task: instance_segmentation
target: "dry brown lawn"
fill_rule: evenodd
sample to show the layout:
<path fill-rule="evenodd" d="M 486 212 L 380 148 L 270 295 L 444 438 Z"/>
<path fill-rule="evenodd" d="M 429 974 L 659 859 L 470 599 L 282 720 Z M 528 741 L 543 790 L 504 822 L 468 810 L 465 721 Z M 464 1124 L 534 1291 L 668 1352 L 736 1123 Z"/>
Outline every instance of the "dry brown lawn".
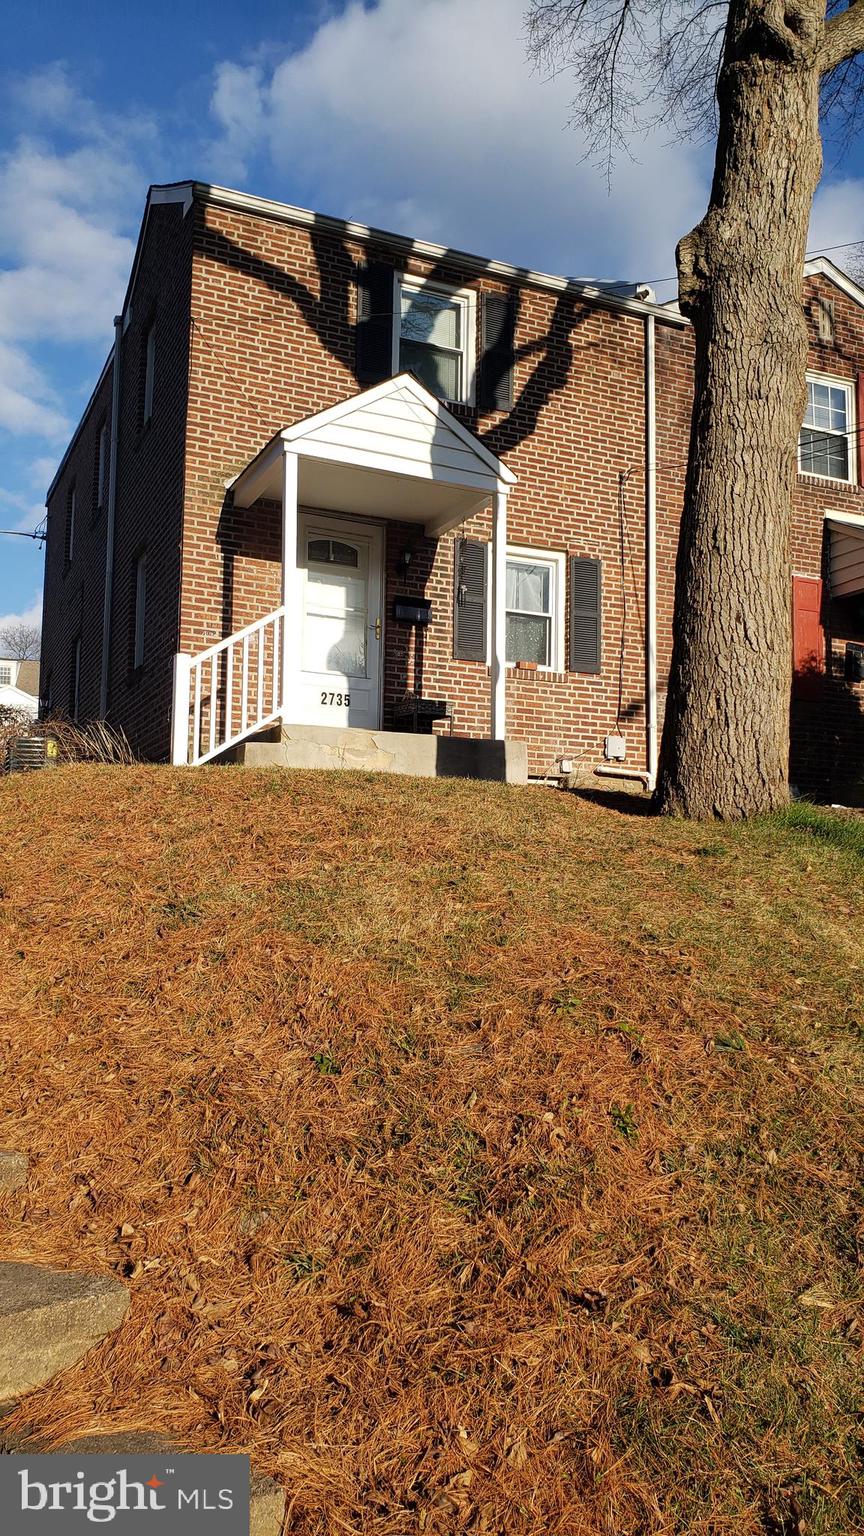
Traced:
<path fill-rule="evenodd" d="M 55 1445 L 84 1430 L 161 1429 L 191 1449 L 242 1449 L 286 1484 L 290 1533 L 380 1536 L 468 1532 L 523 1536 L 820 1536 L 864 1530 L 864 1380 L 862 1376 L 862 1061 L 864 1057 L 864 825 L 802 811 L 771 823 L 723 828 L 664 823 L 537 788 L 242 770 L 73 767 L 0 781 L 0 1037 L 4 1145 L 32 1155 L 28 1189 L 0 1198 L 3 1257 L 110 1271 L 127 1280 L 133 1299 L 123 1330 L 19 1409 L 16 1418 Z"/>

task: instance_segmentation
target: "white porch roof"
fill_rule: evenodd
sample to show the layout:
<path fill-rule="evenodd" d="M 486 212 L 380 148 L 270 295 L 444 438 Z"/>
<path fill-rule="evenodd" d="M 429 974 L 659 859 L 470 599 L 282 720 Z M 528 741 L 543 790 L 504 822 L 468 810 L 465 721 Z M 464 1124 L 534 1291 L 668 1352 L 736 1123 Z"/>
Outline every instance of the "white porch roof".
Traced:
<path fill-rule="evenodd" d="M 835 597 L 850 596 L 864 591 L 864 516 L 839 513 L 826 513 L 825 520 L 830 536 L 829 566 L 831 595 Z"/>
<path fill-rule="evenodd" d="M 420 524 L 429 535 L 438 536 L 454 528 L 515 483 L 515 474 L 410 373 L 401 373 L 328 409 L 289 426 L 276 435 L 228 485 L 237 506 L 248 507 L 260 498 L 281 500 L 284 454 L 295 451 L 299 465 L 298 501 L 302 506 Z"/>

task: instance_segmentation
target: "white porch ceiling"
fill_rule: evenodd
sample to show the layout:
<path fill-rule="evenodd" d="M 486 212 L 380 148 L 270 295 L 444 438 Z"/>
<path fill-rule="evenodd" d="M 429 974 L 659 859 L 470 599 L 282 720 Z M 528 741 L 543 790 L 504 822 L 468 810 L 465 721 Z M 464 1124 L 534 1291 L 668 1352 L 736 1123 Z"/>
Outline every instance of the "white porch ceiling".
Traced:
<path fill-rule="evenodd" d="M 830 534 L 829 570 L 831 595 L 835 597 L 849 596 L 864 592 L 864 519 L 850 514 L 827 515 L 825 520 Z"/>

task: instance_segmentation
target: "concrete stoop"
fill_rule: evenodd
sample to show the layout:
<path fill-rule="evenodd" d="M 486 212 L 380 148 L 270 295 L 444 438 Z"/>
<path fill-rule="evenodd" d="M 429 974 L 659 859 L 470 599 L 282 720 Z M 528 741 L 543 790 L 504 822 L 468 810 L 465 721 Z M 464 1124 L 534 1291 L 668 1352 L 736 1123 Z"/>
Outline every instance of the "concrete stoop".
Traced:
<path fill-rule="evenodd" d="M 15 1403 L 75 1362 L 120 1325 L 130 1304 L 127 1288 L 109 1276 L 68 1272 L 25 1263 L 0 1263 L 0 1418 L 4 1417 Z M 182 1449 L 162 1437 L 147 1433 L 85 1435 L 53 1450 L 79 1454 L 179 1454 Z M 285 1516 L 285 1494 L 274 1481 L 252 1471 L 249 1536 L 280 1536 Z M 26 1179 L 29 1160 L 19 1153 L 0 1152 L 0 1189 L 18 1189 Z M 0 1432 L 0 1454 L 35 1454 L 47 1448 L 31 1438 L 14 1438 Z"/>
<path fill-rule="evenodd" d="M 452 777 L 501 781 L 513 784 L 528 783 L 527 747 L 524 742 L 428 735 L 416 733 L 305 725 L 283 725 L 280 739 L 250 738 L 225 755 L 230 761 L 255 767 L 278 766 L 299 769 L 349 769 L 427 777 Z"/>

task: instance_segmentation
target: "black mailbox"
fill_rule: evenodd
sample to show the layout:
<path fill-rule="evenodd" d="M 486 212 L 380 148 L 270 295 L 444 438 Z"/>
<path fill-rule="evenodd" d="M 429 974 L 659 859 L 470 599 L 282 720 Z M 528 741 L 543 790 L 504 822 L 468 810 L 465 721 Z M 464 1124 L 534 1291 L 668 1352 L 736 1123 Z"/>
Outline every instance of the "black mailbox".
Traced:
<path fill-rule="evenodd" d="M 403 597 L 397 597 L 394 601 L 393 615 L 394 619 L 420 626 L 428 626 L 430 621 L 431 605 L 431 600 Z"/>
<path fill-rule="evenodd" d="M 845 680 L 852 682 L 864 682 L 864 644 L 847 643 L 845 650 Z"/>

